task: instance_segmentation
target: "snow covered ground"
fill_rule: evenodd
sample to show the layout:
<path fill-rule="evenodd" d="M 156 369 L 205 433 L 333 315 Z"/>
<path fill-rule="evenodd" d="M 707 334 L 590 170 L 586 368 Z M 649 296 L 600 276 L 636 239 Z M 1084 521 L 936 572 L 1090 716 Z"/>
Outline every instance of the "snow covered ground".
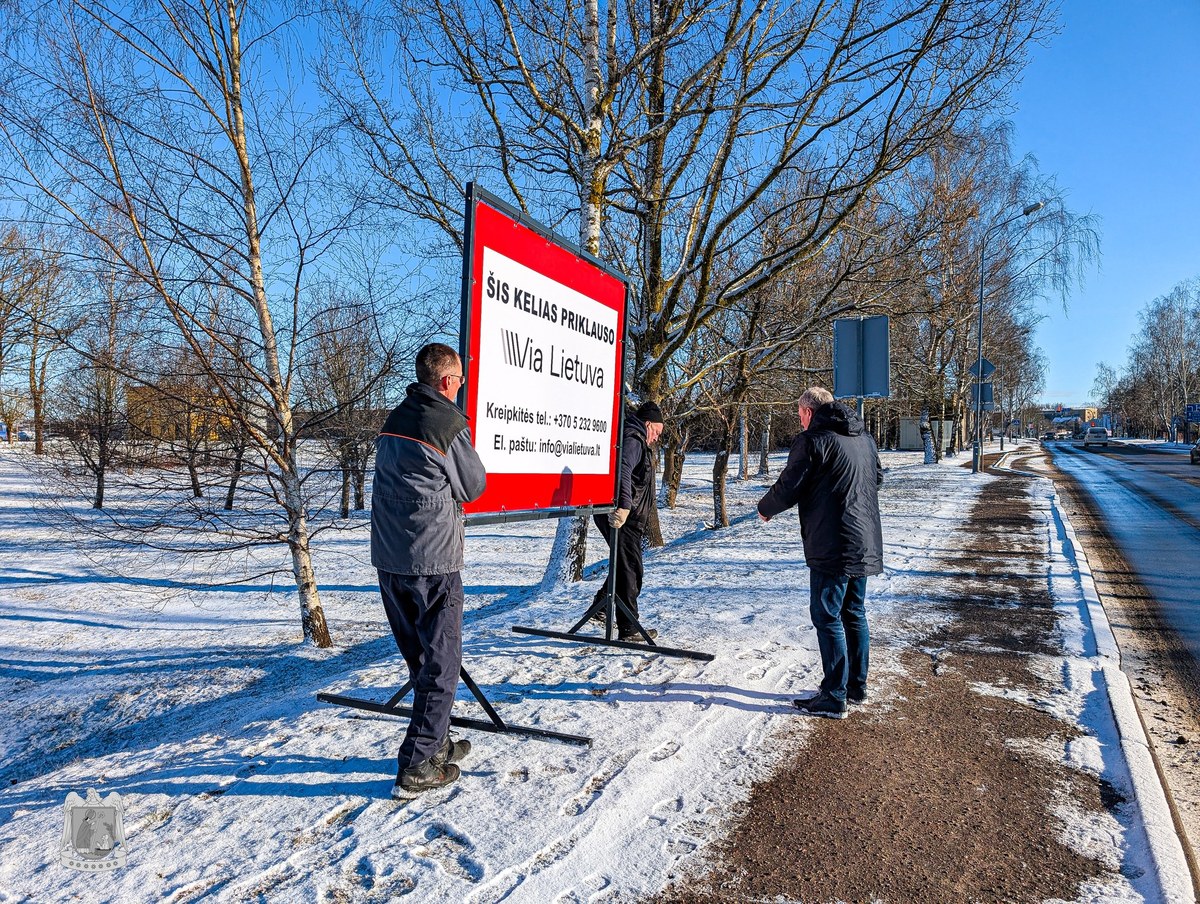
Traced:
<path fill-rule="evenodd" d="M 600 542 L 593 532 L 588 581 L 553 595 L 536 590 L 554 529 L 548 521 L 469 531 L 464 663 L 506 720 L 594 737 L 592 748 L 470 731 L 473 749 L 457 786 L 402 805 L 388 799 L 403 722 L 316 703 L 317 691 L 342 691 L 383 700 L 405 679 L 377 597 L 363 529 L 324 543 L 316 565 L 336 649 L 320 652 L 300 645 L 294 592 L 264 581 L 234 587 L 189 583 L 186 562 L 139 551 L 101 552 L 41 521 L 47 508 L 25 472 L 26 454 L 0 448 L 0 901 L 371 901 L 566 902 L 634 899 L 696 863 L 754 780 L 811 727 L 788 705 L 795 693 L 816 687 L 821 666 L 806 611 L 808 580 L 793 514 L 762 525 L 753 512 L 763 481 L 730 482 L 732 528 L 711 532 L 710 457 L 689 458 L 678 508 L 663 512 L 666 547 L 647 553 L 642 613 L 664 644 L 716 653 L 711 663 L 575 644 L 511 633 L 513 623 L 565 629 L 598 587 Z M 919 453 L 885 453 L 884 530 L 888 571 L 870 584 L 876 688 L 885 688 L 901 651 L 938 616 L 920 605 L 937 553 L 985 481 L 953 461 L 925 466 Z M 1087 733 L 1061 754 L 1070 767 L 1097 772 L 1127 794 L 1133 786 L 1109 708 L 1097 703 L 1088 605 L 1050 504 L 1052 486 L 1041 480 L 1034 487 L 1046 534 L 1048 579 L 1061 603 L 1066 656 L 1046 666 L 1063 678 L 1051 707 Z M 65 796 L 91 788 L 123 795 L 130 864 L 105 876 L 73 872 L 57 863 Z M 1135 806 L 1125 818 L 1062 811 L 1062 835 L 1125 875 L 1089 892 L 1088 900 L 1151 900 L 1154 868 Z M 481 715 L 464 687 L 457 711 Z"/>

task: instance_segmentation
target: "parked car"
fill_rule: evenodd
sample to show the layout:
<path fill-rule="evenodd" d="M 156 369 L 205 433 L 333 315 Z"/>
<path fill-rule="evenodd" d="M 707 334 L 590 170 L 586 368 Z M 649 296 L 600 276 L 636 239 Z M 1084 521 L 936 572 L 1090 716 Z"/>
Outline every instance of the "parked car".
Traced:
<path fill-rule="evenodd" d="M 1109 440 L 1108 431 L 1102 427 L 1089 427 L 1084 434 L 1083 443 L 1085 447 L 1095 444 L 1101 445 L 1107 447 Z"/>
<path fill-rule="evenodd" d="M 1200 464 L 1200 440 L 1190 448 L 1190 460 L 1192 465 Z"/>

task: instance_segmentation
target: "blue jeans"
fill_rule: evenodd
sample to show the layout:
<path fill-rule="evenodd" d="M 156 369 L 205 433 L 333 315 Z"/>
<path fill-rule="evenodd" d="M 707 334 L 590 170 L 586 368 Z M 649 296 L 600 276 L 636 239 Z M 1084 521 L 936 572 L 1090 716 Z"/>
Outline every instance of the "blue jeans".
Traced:
<path fill-rule="evenodd" d="M 843 577 L 811 569 L 810 574 L 810 615 L 816 632 L 824 673 L 820 690 L 843 702 L 849 689 L 858 694 L 865 692 L 869 662 L 869 634 L 865 608 L 866 577 Z"/>

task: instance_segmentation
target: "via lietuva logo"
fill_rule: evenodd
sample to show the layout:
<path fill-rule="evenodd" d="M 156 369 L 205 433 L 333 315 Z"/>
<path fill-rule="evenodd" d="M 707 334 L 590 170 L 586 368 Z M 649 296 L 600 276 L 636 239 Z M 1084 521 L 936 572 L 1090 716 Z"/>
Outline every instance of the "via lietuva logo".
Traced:
<path fill-rule="evenodd" d="M 73 792 L 68 794 L 65 802 L 63 835 L 60 850 L 60 861 L 69 868 L 86 872 L 107 872 L 125 865 L 127 860 L 127 849 L 123 825 L 123 806 L 119 794 L 113 791 L 102 799 L 94 789 L 88 789 L 86 799 Z"/>

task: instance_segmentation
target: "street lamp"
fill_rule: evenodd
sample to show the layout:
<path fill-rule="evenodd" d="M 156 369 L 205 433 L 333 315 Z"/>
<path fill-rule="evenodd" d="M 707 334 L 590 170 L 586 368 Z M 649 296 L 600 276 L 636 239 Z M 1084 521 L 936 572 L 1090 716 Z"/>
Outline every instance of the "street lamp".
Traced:
<path fill-rule="evenodd" d="M 985 257 L 987 241 L 993 231 L 1008 225 L 1017 220 L 1035 213 L 1045 205 L 1039 201 L 1024 207 L 1021 212 L 999 223 L 994 224 L 986 230 L 981 241 L 980 256 L 980 273 L 977 370 L 976 374 L 975 411 L 975 435 L 973 449 L 972 472 L 977 473 L 981 470 L 982 447 L 982 396 L 983 374 L 983 340 L 985 277 Z"/>

